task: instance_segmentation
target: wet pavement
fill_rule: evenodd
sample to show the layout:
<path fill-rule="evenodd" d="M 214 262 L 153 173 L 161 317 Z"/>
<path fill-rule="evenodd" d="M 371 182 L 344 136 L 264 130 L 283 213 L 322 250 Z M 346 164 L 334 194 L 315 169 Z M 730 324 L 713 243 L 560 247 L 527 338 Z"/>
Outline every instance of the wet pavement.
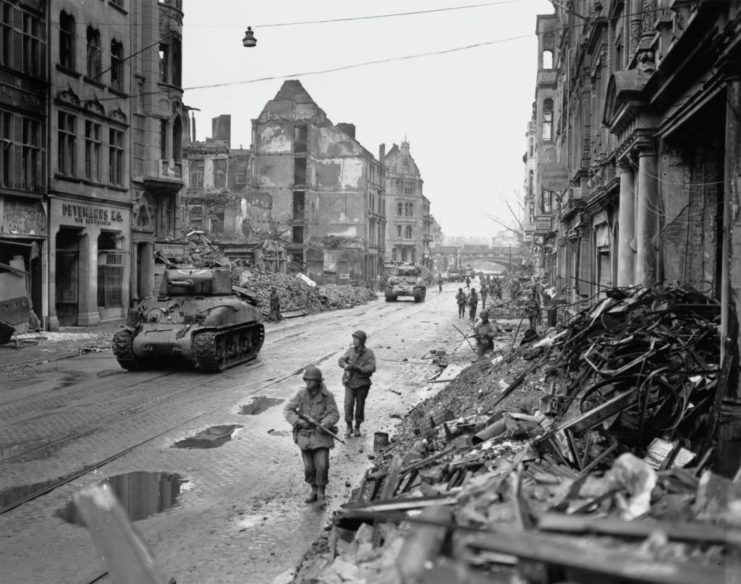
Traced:
<path fill-rule="evenodd" d="M 74 513 L 67 508 L 74 492 L 91 483 L 117 477 L 178 476 L 188 480 L 186 492 L 178 492 L 174 506 L 137 519 L 137 528 L 152 548 L 164 571 L 181 583 L 269 583 L 292 568 L 321 531 L 332 511 L 345 501 L 367 467 L 373 448 L 373 432 L 393 432 L 394 424 L 419 400 L 434 393 L 444 385 L 427 383 L 438 369 L 421 358 L 432 348 L 446 349 L 450 355 L 462 341 L 451 325 L 460 325 L 455 315 L 454 288 L 432 295 L 423 304 L 378 302 L 346 310 L 267 325 L 266 343 L 257 361 L 216 375 L 174 371 L 124 372 L 109 351 L 79 352 L 75 358 L 50 358 L 23 366 L 26 348 L 17 349 L 22 358 L 0 370 L 7 382 L 0 391 L 0 494 L 40 484 L 91 465 L 90 471 L 0 516 L 0 563 L 5 577 L 14 582 L 89 582 L 104 567 L 85 530 L 67 521 Z M 350 343 L 350 332 L 364 327 L 379 364 L 368 401 L 364 435 L 332 450 L 328 509 L 303 504 L 305 493 L 300 455 L 280 407 L 303 385 L 299 374 L 304 366 L 319 363 L 338 402 L 342 403 L 341 371 L 335 362 Z M 150 477 L 145 487 L 124 489 L 138 509 L 157 509 L 161 498 L 174 499 L 171 489 Z M 172 447 L 204 438 L 226 439 L 215 447 Z"/>

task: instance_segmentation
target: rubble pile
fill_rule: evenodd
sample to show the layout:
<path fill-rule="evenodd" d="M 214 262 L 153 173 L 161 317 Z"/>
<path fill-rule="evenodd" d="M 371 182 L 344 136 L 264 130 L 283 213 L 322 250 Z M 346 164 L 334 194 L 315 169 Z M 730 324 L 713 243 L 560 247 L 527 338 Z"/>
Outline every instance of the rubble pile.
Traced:
<path fill-rule="evenodd" d="M 188 263 L 197 268 L 216 267 L 229 267 L 232 263 L 223 253 L 217 245 L 213 243 L 200 231 L 194 231 L 187 234 L 188 246 Z"/>
<path fill-rule="evenodd" d="M 375 294 L 366 288 L 349 285 L 338 285 L 312 286 L 305 280 L 296 275 L 271 273 L 254 270 L 242 270 L 232 269 L 232 280 L 235 284 L 248 289 L 253 293 L 263 314 L 267 317 L 270 311 L 270 294 L 273 287 L 277 289 L 280 299 L 282 313 L 301 311 L 305 313 L 312 313 L 356 306 L 375 298 Z"/>
<path fill-rule="evenodd" d="M 432 399 L 412 409 L 389 446 L 376 454 L 373 465 L 350 501 L 335 516 L 323 550 L 299 567 L 296 583 L 372 582 L 385 584 L 409 582 L 665 583 L 736 582 L 741 575 L 741 477 L 738 448 L 733 468 L 723 468 L 718 428 L 723 410 L 734 404 L 723 397 L 734 367 L 719 361 L 718 304 L 692 290 L 644 288 L 610 291 L 609 297 L 536 342 L 477 361 Z"/>

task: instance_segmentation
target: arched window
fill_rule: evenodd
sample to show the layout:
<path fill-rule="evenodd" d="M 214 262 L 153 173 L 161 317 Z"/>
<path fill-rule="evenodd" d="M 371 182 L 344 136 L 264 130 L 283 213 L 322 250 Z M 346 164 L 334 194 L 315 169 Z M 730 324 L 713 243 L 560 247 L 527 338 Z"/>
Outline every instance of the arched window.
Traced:
<path fill-rule="evenodd" d="M 60 14 L 59 60 L 60 65 L 65 68 L 72 71 L 76 70 L 75 61 L 75 18 L 63 10 Z"/>
<path fill-rule="evenodd" d="M 545 50 L 542 54 L 542 69 L 553 69 L 553 52 L 549 50 Z"/>
<path fill-rule="evenodd" d="M 96 79 L 100 74 L 102 69 L 101 64 L 101 49 L 100 32 L 96 29 L 88 25 L 87 30 L 87 76 L 92 79 Z"/>
<path fill-rule="evenodd" d="M 402 227 L 401 225 L 397 225 L 397 237 L 401 238 L 402 236 Z"/>
<path fill-rule="evenodd" d="M 553 118 L 553 100 L 549 98 L 544 100 L 543 105 L 542 137 L 543 141 L 548 141 L 552 140 Z"/>
<path fill-rule="evenodd" d="M 397 202 L 397 216 L 402 216 L 403 214 L 403 203 L 399 202 L 398 204 Z"/>
<path fill-rule="evenodd" d="M 405 238 L 407 239 L 411 239 L 412 237 L 412 226 L 408 225 L 407 225 L 405 229 Z"/>

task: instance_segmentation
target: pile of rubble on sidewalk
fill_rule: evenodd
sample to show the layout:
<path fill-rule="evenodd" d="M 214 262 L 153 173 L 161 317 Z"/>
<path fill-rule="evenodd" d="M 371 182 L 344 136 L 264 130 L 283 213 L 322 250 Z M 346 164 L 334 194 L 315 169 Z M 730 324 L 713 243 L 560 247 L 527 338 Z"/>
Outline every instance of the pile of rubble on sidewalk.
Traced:
<path fill-rule="evenodd" d="M 738 582 L 741 577 L 741 473 L 736 474 L 741 457 L 741 403 L 734 398 L 737 372 L 735 347 L 720 363 L 720 304 L 694 291 L 679 288 L 611 289 L 609 297 L 537 340 L 510 350 L 510 343 L 499 343 L 500 353 L 477 361 L 434 397 L 414 408 L 402 423 L 390 446 L 376 454 L 374 465 L 351 500 L 335 516 L 323 549 L 300 566 L 295 581 L 305 583 L 505 582 L 570 583 L 656 582 L 661 583 Z"/>
<path fill-rule="evenodd" d="M 223 254 L 220 248 L 199 231 L 194 231 L 188 234 L 189 250 L 189 264 L 198 267 L 229 267 L 232 273 L 233 284 L 249 289 L 256 298 L 263 315 L 267 318 L 270 312 L 270 295 L 272 288 L 276 289 L 280 298 L 281 312 L 301 311 L 306 314 L 342 308 L 350 308 L 376 298 L 375 292 L 360 286 L 331 284 L 318 286 L 303 274 L 284 274 L 258 270 L 253 266 L 249 266 L 240 261 L 233 262 Z"/>

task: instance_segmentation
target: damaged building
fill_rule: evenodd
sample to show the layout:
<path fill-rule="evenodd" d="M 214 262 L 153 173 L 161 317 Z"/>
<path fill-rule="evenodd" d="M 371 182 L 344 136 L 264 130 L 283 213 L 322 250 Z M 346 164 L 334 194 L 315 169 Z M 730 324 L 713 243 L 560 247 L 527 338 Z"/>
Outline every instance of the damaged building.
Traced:
<path fill-rule="evenodd" d="M 423 193 L 423 181 L 418 167 L 410 152 L 410 145 L 405 139 L 400 145 L 394 144 L 384 158 L 388 227 L 386 234 L 386 261 L 392 262 L 416 263 L 432 268 L 432 259 L 430 253 L 433 219 L 430 212 L 430 202 Z"/>
<path fill-rule="evenodd" d="M 269 220 L 277 240 L 285 244 L 289 262 L 319 282 L 375 282 L 383 267 L 386 222 L 383 168 L 381 161 L 385 158 L 384 145 L 380 146 L 378 159 L 355 139 L 355 126 L 351 124 L 333 124 L 297 79 L 284 82 L 274 98 L 267 103 L 257 119 L 252 122 L 252 196 L 266 203 L 270 210 Z"/>
<path fill-rule="evenodd" d="M 533 202 L 532 232 L 542 247 L 539 265 L 567 303 L 586 301 L 614 286 L 624 287 L 678 282 L 713 296 L 721 302 L 721 342 L 724 348 L 727 337 L 737 346 L 733 326 L 741 301 L 741 277 L 739 213 L 741 83 L 739 77 L 741 58 L 741 5 L 740 1 L 694 2 L 647 0 L 596 2 L 577 1 L 568 9 L 557 4 L 554 14 L 538 16 L 538 83 L 530 136 L 535 144 L 524 159 L 534 174 L 526 208 Z M 552 270 L 546 260 L 552 252 L 557 258 Z"/>

